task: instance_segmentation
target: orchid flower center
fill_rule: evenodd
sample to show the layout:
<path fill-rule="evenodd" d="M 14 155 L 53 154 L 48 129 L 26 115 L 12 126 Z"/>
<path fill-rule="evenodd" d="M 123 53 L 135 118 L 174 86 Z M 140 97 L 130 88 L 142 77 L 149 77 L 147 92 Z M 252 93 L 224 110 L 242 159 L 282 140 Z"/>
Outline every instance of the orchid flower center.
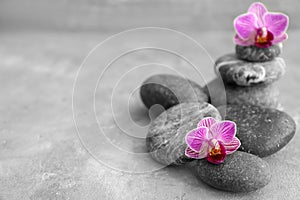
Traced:
<path fill-rule="evenodd" d="M 214 147 L 216 148 L 212 148 L 210 152 L 210 156 L 215 157 L 213 156 L 217 156 L 221 154 L 222 154 L 221 151 L 222 150 L 218 147 Z"/>
<path fill-rule="evenodd" d="M 215 139 L 211 139 L 213 140 L 210 140 L 209 151 L 207 157 L 207 158 L 210 162 L 218 164 L 223 162 L 226 156 L 226 151 L 222 143 Z"/>
<path fill-rule="evenodd" d="M 272 41 L 274 38 L 273 34 L 269 31 L 268 31 L 266 27 L 262 27 L 262 28 L 257 29 L 257 31 L 255 39 L 255 45 L 259 47 L 268 47 L 272 45 Z"/>
<path fill-rule="evenodd" d="M 213 156 L 217 156 L 221 154 L 221 148 L 219 142 L 217 140 L 213 139 L 211 142 L 213 145 L 213 147 L 210 147 L 210 151 L 209 152 L 210 156 L 215 157 Z"/>

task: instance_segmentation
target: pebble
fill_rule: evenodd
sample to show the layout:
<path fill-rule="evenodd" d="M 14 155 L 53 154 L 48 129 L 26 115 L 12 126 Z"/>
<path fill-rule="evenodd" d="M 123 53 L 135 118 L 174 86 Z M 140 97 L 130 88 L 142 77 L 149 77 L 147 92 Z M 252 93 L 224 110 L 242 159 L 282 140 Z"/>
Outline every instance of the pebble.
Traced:
<path fill-rule="evenodd" d="M 238 58 L 244 60 L 252 62 L 263 62 L 270 61 L 277 57 L 281 54 L 282 50 L 282 44 L 280 45 L 273 45 L 267 48 L 261 48 L 254 46 L 244 46 L 236 45 L 236 54 Z"/>
<path fill-rule="evenodd" d="M 245 87 L 233 85 L 224 82 L 220 79 L 216 78 L 210 82 L 206 85 L 205 90 L 207 94 L 210 98 L 210 103 L 216 107 L 221 105 L 228 104 L 250 104 L 257 105 L 262 107 L 282 109 L 281 104 L 279 100 L 279 91 L 275 84 L 266 85 L 264 84 L 249 87 Z"/>
<path fill-rule="evenodd" d="M 258 62 L 250 62 L 238 59 L 235 54 L 229 54 L 224 56 L 223 56 L 218 59 L 215 64 L 215 69 L 217 73 L 219 72 L 224 82 L 235 85 L 242 86 L 249 86 L 261 84 L 263 83 L 266 84 L 272 83 L 280 78 L 284 75 L 285 71 L 286 65 L 283 58 L 278 57 L 274 58 L 274 60 L 266 62 L 256 63 Z"/>
<path fill-rule="evenodd" d="M 207 102 L 209 97 L 204 93 L 203 88 L 194 82 L 179 76 L 164 74 L 160 74 L 149 77 L 147 80 L 145 80 L 140 90 L 140 95 L 143 102 L 147 108 L 151 108 L 152 105 L 158 104 L 162 106 L 166 109 L 171 107 L 180 103 L 193 102 Z"/>
<path fill-rule="evenodd" d="M 185 163 L 192 160 L 185 156 L 185 150 L 187 146 L 185 141 L 185 137 L 188 132 L 193 129 L 197 128 L 197 125 L 202 118 L 209 117 L 213 117 L 218 120 L 220 120 L 221 116 L 216 108 L 210 104 L 206 103 L 182 103 L 170 108 L 162 113 L 156 118 L 151 122 L 146 140 L 147 149 L 153 159 L 162 164 L 167 165 L 173 164 L 178 165 Z"/>
<path fill-rule="evenodd" d="M 289 143 L 295 134 L 296 128 L 295 122 L 291 116 L 284 112 L 276 109 L 267 108 L 263 108 L 258 106 L 252 105 L 228 105 L 226 106 L 218 107 L 219 110 L 226 110 L 225 119 L 230 120 L 236 122 L 237 126 L 237 137 L 241 140 L 241 145 L 240 150 L 256 155 L 260 157 L 265 157 L 273 154 L 277 152 Z"/>
<path fill-rule="evenodd" d="M 234 153 L 229 155 L 225 158 L 224 163 L 218 165 L 209 163 L 206 159 L 196 160 L 188 164 L 191 169 L 196 172 L 196 176 L 203 182 L 215 188 L 226 191 L 235 192 L 250 192 L 261 188 L 265 186 L 269 183 L 271 179 L 271 175 L 270 168 L 267 162 L 258 157 L 241 151 L 238 151 Z"/>

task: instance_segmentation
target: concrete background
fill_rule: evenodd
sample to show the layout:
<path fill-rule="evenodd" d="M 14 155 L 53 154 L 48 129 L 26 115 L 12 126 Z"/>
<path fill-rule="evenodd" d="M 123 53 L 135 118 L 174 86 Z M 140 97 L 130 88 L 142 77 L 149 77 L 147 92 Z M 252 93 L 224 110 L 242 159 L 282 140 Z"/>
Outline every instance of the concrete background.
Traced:
<path fill-rule="evenodd" d="M 88 66 L 82 70 L 76 85 L 74 105 L 76 110 L 72 110 L 72 99 L 73 85 L 80 65 L 92 48 L 111 35 L 129 27 L 152 25 L 174 28 L 191 36 L 205 48 L 214 60 L 223 54 L 234 51 L 232 40 L 233 32 L 231 27 L 233 16 L 245 10 L 250 3 L 230 0 L 219 3 L 207 1 L 186 1 L 182 2 L 176 1 L 132 1 L 71 1 L 14 1 L 1 1 L 0 64 L 0 77 L 2 94 L 0 100 L 0 189 L 0 199 L 171 199 L 295 199 L 299 198 L 300 172 L 300 138 L 298 130 L 292 141 L 278 153 L 265 159 L 271 166 L 272 180 L 265 188 L 248 194 L 235 194 L 219 191 L 202 184 L 186 167 L 168 167 L 154 171 L 137 174 L 131 169 L 141 170 L 148 167 L 158 167 L 145 153 L 143 136 L 151 119 L 140 100 L 136 89 L 143 80 L 152 73 L 170 72 L 157 66 L 148 67 L 128 73 L 137 64 L 154 62 L 165 64 L 202 85 L 214 78 L 213 65 L 205 52 L 193 48 L 181 38 L 162 32 L 151 33 L 147 31 L 136 36 L 137 40 L 146 38 L 180 52 L 187 57 L 199 61 L 196 66 L 204 78 L 195 75 L 195 69 L 189 66 L 178 57 L 166 52 L 152 50 L 135 52 L 120 59 L 110 67 L 99 86 L 95 91 L 96 81 L 106 64 L 99 64 L 103 57 L 118 54 L 118 50 L 132 47 L 131 40 L 114 41 L 105 47 L 104 54 L 96 54 L 89 59 Z M 299 58 L 299 24 L 296 20 L 298 1 L 289 1 L 266 2 L 269 6 L 292 14 L 292 25 L 289 31 L 289 40 L 285 42 L 283 55 L 288 66 L 287 73 L 278 83 L 285 111 L 293 117 L 299 126 L 300 119 L 299 86 L 300 81 Z M 107 139 L 125 151 L 119 156 L 105 143 Z M 100 123 L 100 129 L 93 112 L 94 89 L 96 100 L 96 115 Z M 110 103 L 113 98 L 115 115 L 113 117 Z M 134 123 L 128 123 L 128 110 Z M 166 15 L 166 21 L 160 20 L 162 15 Z M 131 134 L 127 138 L 124 128 Z M 77 123 L 77 130 L 74 123 L 73 113 Z M 153 14 L 148 18 L 143 16 L 149 13 Z M 132 153 L 142 155 L 138 159 Z M 136 124 L 145 126 L 137 129 Z M 113 13 L 111 6 L 118 10 Z M 167 12 L 162 10 L 170 7 Z M 28 20 L 33 17 L 36 21 Z M 105 133 L 106 138 L 100 133 Z"/>
<path fill-rule="evenodd" d="M 245 12 L 253 0 L 224 0 L 222 1 L 216 0 L 122 0 L 28 0 L 0 0 L 0 25 L 1 29 L 16 29 L 20 28 L 24 29 L 71 30 L 69 31 L 86 30 L 93 31 L 98 30 L 103 31 L 120 30 L 144 26 L 161 26 L 170 28 L 208 30 L 232 30 L 232 19 L 238 15 Z M 284 12 L 288 14 L 291 18 L 291 28 L 300 28 L 299 22 L 295 21 L 299 18 L 300 3 L 296 0 L 264 0 L 260 2 L 265 3 L 270 10 Z"/>

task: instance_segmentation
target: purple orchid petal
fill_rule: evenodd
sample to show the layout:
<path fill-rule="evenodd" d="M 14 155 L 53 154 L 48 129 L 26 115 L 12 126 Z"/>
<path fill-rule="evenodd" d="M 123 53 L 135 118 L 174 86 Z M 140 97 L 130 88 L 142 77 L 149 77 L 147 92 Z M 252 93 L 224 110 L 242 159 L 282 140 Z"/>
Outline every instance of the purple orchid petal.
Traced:
<path fill-rule="evenodd" d="M 224 144 L 224 146 L 226 150 L 226 154 L 230 154 L 234 152 L 239 148 L 241 144 L 240 140 L 236 137 L 234 137 L 232 141 L 229 143 Z"/>
<path fill-rule="evenodd" d="M 240 38 L 239 37 L 237 34 L 234 39 L 235 44 L 237 44 L 241 46 L 249 46 L 254 44 L 255 43 L 254 38 L 255 37 L 251 38 L 247 39 L 248 40 L 243 40 Z"/>
<path fill-rule="evenodd" d="M 200 153 L 193 150 L 189 147 L 188 146 L 185 150 L 185 154 L 187 157 L 197 159 L 199 154 Z"/>
<path fill-rule="evenodd" d="M 248 13 L 238 16 L 234 21 L 234 25 L 236 33 L 234 40 L 235 43 L 242 46 L 249 46 L 254 45 L 261 48 L 267 48 L 273 44 L 277 44 L 287 39 L 287 34 L 285 33 L 287 30 L 289 22 L 289 19 L 287 15 L 280 13 L 276 13 L 268 12 L 267 8 L 261 2 L 256 2 L 251 5 L 248 10 Z"/>
<path fill-rule="evenodd" d="M 288 16 L 285 15 L 280 13 L 266 13 L 264 16 L 265 25 L 269 31 L 273 34 L 275 38 L 280 36 L 284 34 L 286 32 L 288 25 L 289 20 Z"/>
<path fill-rule="evenodd" d="M 224 143 L 228 143 L 232 141 L 232 140 L 235 136 L 236 132 L 236 125 L 234 122 L 230 121 L 220 121 L 222 122 L 218 122 L 211 126 L 211 129 L 210 129 L 212 133 L 214 138 Z"/>
<path fill-rule="evenodd" d="M 189 147 L 188 146 L 185 150 L 185 155 L 190 158 L 197 159 L 201 159 L 206 157 L 207 155 L 207 142 L 205 146 L 204 144 L 200 152 L 195 151 Z"/>
<path fill-rule="evenodd" d="M 256 33 L 257 23 L 258 20 L 256 15 L 253 13 L 247 13 L 237 17 L 234 21 L 234 26 L 236 30 L 236 32 L 241 39 L 245 40 L 249 38 L 254 34 Z"/>
<path fill-rule="evenodd" d="M 288 35 L 285 33 L 280 36 L 275 38 L 274 39 L 272 42 L 273 44 L 277 44 L 280 43 L 288 38 Z"/>
<path fill-rule="evenodd" d="M 198 128 L 193 130 L 188 133 L 187 132 L 186 138 L 186 142 L 190 148 L 197 152 L 199 152 L 202 146 L 203 142 L 205 142 L 207 140 L 208 128 L 206 127 L 198 127 Z"/>
<path fill-rule="evenodd" d="M 264 25 L 264 19 L 263 17 L 266 12 L 267 14 L 267 10 L 266 8 L 262 3 L 258 2 L 257 2 L 255 3 L 254 3 L 249 7 L 248 12 L 254 13 L 257 16 L 258 20 L 257 22 L 259 27 L 263 27 Z"/>
<path fill-rule="evenodd" d="M 205 127 L 210 128 L 211 125 L 217 122 L 216 121 L 214 118 L 210 117 L 207 117 L 203 119 L 198 123 L 198 127 Z"/>

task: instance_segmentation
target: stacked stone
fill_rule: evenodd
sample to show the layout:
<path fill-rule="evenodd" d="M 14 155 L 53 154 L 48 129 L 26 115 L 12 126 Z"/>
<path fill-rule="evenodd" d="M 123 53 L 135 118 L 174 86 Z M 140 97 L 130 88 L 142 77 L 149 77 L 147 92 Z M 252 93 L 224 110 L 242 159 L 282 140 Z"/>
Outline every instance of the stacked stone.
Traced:
<path fill-rule="evenodd" d="M 274 85 L 277 80 L 285 74 L 285 63 L 283 59 L 278 57 L 281 52 L 281 46 L 274 45 L 268 48 L 258 48 L 254 46 L 243 47 L 236 45 L 236 53 L 223 56 L 216 61 L 215 67 L 217 74 L 220 74 L 221 80 L 215 79 L 204 88 L 192 81 L 178 76 L 163 74 L 155 75 L 146 79 L 140 90 L 141 98 L 147 108 L 151 109 L 154 105 L 158 104 L 166 109 L 151 122 L 146 141 L 147 149 L 154 160 L 165 165 L 179 165 L 186 164 L 196 173 L 198 178 L 205 183 L 218 189 L 235 192 L 249 192 L 263 187 L 271 181 L 270 165 L 261 158 L 274 154 L 287 145 L 294 135 L 296 130 L 296 125 L 293 119 L 286 113 L 279 110 L 278 91 Z M 239 150 L 227 156 L 224 163 L 216 165 L 209 163 L 206 159 L 194 160 L 185 155 L 186 144 L 185 137 L 188 132 L 196 128 L 199 121 L 206 117 L 212 117 L 218 120 L 226 119 L 235 122 L 237 126 L 237 136 L 241 142 Z M 224 91 L 223 82 L 226 95 L 223 95 Z M 220 110 L 226 114 L 221 115 Z"/>
<path fill-rule="evenodd" d="M 275 108 L 280 109 L 281 107 L 279 100 L 279 92 L 274 83 L 284 75 L 286 66 L 284 59 L 279 56 L 282 50 L 282 45 L 273 45 L 267 48 L 261 48 L 254 46 L 242 46 L 236 45 L 236 52 L 232 54 L 228 54 L 221 57 L 215 62 L 215 71 L 221 78 L 224 84 L 224 87 L 220 85 L 218 81 L 214 80 L 207 85 L 208 92 L 216 99 L 211 99 L 214 105 L 224 104 L 224 100 L 228 104 L 248 104 L 257 105 L 262 107 Z M 214 94 L 219 94 L 221 89 L 223 91 L 225 86 L 226 96 L 222 97 Z"/>

